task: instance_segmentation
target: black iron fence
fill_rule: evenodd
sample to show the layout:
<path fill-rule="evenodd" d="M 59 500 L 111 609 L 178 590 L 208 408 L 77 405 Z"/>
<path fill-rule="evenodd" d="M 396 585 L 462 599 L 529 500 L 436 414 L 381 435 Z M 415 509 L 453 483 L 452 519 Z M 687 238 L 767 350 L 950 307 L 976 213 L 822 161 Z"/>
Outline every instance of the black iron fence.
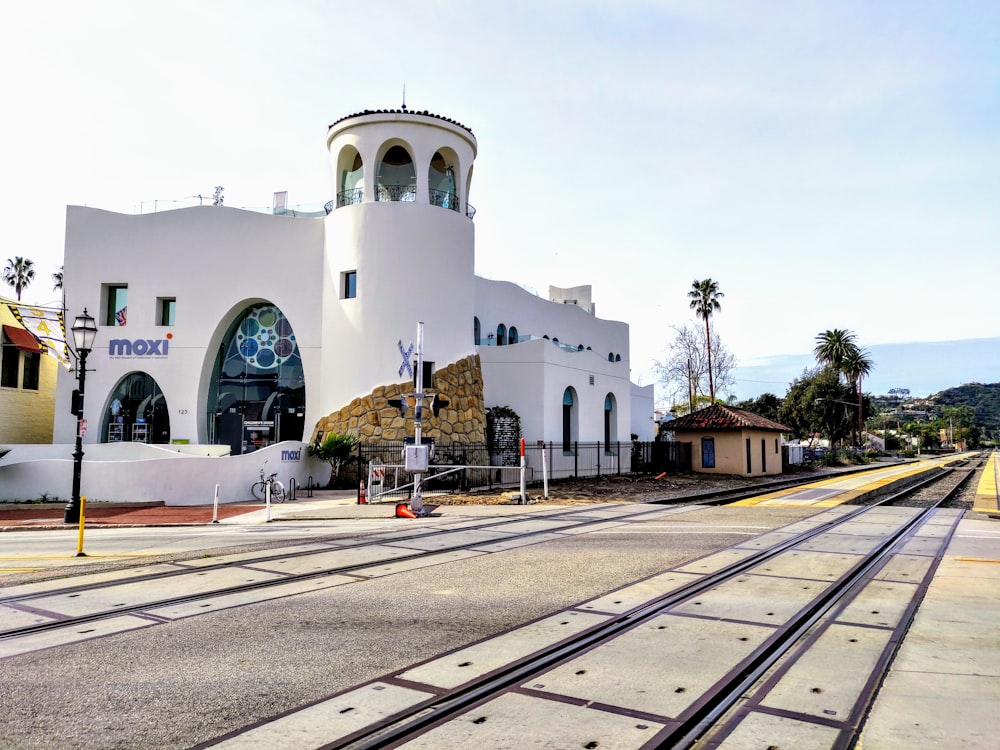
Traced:
<path fill-rule="evenodd" d="M 566 447 L 560 442 L 540 442 L 525 445 L 525 472 L 528 485 L 543 482 L 543 468 L 550 480 L 615 475 L 669 472 L 674 474 L 691 470 L 691 443 L 673 442 L 574 442 Z M 434 447 L 428 471 L 422 475 L 422 488 L 428 492 L 471 492 L 519 488 L 521 463 L 518 450 L 491 451 L 488 445 L 480 443 L 436 443 Z M 350 460 L 342 467 L 341 480 L 357 485 L 364 479 L 368 497 L 374 500 L 392 500 L 409 497 L 412 487 L 413 475 L 404 469 L 402 458 L 405 442 L 360 443 L 355 446 Z"/>

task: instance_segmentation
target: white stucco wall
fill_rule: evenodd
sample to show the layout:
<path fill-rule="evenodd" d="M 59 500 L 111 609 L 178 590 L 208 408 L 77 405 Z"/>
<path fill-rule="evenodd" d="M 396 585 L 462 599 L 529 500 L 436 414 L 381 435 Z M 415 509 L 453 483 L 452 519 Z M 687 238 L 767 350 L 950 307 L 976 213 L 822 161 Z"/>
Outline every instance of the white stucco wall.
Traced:
<path fill-rule="evenodd" d="M 567 387 L 572 387 L 578 396 L 576 439 L 583 442 L 604 441 L 604 407 L 606 395 L 614 394 L 617 415 L 614 440 L 626 442 L 630 439 L 631 415 L 631 385 L 620 363 L 611 363 L 594 352 L 585 351 L 569 352 L 543 339 L 502 347 L 479 347 L 484 377 L 484 396 L 487 406 L 510 406 L 520 417 L 523 437 L 529 441 L 542 440 L 562 442 L 563 396 Z"/>
<path fill-rule="evenodd" d="M 227 327 L 250 303 L 268 301 L 281 309 L 294 329 L 306 380 L 306 423 L 311 424 L 320 417 L 323 263 L 323 220 L 275 216 L 216 206 L 195 207 L 145 215 L 126 215 L 70 205 L 67 215 L 64 279 L 69 322 L 86 307 L 99 324 L 98 335 L 87 362 L 85 416 L 88 420 L 87 443 L 100 441 L 99 430 L 111 393 L 120 379 L 131 372 L 144 371 L 154 378 L 163 392 L 169 409 L 171 437 L 203 442 L 207 440 L 206 400 L 212 368 Z M 76 375 L 62 371 L 59 378 L 54 442 L 72 442 L 75 438 L 75 422 L 69 414 L 70 393 L 76 385 Z M 105 326 L 101 295 L 105 284 L 128 284 L 128 317 L 126 326 Z M 109 342 L 114 339 L 165 341 L 170 333 L 166 356 L 109 357 Z M 176 317 L 174 326 L 156 326 L 158 297 L 176 297 Z"/>

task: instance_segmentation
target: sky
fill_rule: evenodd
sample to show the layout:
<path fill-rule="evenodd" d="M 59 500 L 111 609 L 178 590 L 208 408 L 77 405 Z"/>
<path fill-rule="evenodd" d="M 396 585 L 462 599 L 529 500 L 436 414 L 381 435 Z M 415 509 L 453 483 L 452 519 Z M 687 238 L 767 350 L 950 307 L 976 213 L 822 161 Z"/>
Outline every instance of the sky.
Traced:
<path fill-rule="evenodd" d="M 522 283 L 544 296 L 549 288 L 592 284 L 597 316 L 630 323 L 632 381 L 653 383 L 653 361 L 664 357 L 675 326 L 696 322 L 686 294 L 696 279 L 713 278 L 725 296 L 712 324 L 740 365 L 752 369 L 784 355 L 810 354 L 819 331 L 849 328 L 863 346 L 1000 337 L 997 301 L 1000 222 L 1000 4 L 994 1 L 848 0 L 596 0 L 484 2 L 173 0 L 169 3 L 35 0 L 7 7 L 0 33 L 0 65 L 5 70 L 0 193 L 0 260 L 20 255 L 34 260 L 37 276 L 23 299 L 40 304 L 57 300 L 49 277 L 62 263 L 66 205 L 86 205 L 130 214 L 196 203 L 223 185 L 225 206 L 270 207 L 274 191 L 289 191 L 288 204 L 318 206 L 334 197 L 325 136 L 331 122 L 365 109 L 392 109 L 405 105 L 457 120 L 475 132 L 479 148 L 469 200 L 475 208 L 477 274 Z M 737 393 L 784 392 L 782 384 L 739 378 Z M 903 388 L 907 373 L 882 373 Z"/>

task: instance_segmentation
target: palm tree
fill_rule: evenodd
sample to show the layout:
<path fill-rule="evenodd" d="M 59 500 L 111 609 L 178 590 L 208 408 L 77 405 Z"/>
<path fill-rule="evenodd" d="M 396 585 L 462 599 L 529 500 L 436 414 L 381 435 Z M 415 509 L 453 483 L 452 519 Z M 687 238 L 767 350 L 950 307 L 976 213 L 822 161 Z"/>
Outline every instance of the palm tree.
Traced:
<path fill-rule="evenodd" d="M 841 370 L 854 387 L 856 391 L 858 402 L 858 433 L 859 445 L 862 429 L 862 381 L 864 377 L 870 374 L 874 366 L 869 353 L 855 346 L 852 350 L 848 352 L 841 362 Z"/>
<path fill-rule="evenodd" d="M 18 301 L 21 301 L 22 290 L 28 286 L 33 279 L 35 274 L 33 261 L 16 255 L 13 259 L 8 259 L 7 264 L 3 272 L 3 281 L 10 286 L 14 287 Z"/>
<path fill-rule="evenodd" d="M 844 329 L 832 329 L 816 335 L 816 346 L 814 350 L 814 354 L 819 364 L 830 367 L 839 373 L 843 371 L 843 362 L 847 357 L 858 349 L 855 343 L 856 336 L 852 331 Z"/>
<path fill-rule="evenodd" d="M 53 283 L 53 290 L 60 290 L 61 292 L 62 307 L 64 315 L 66 311 L 64 286 L 63 285 L 63 266 L 60 266 L 58 271 L 51 274 L 51 276 Z"/>
<path fill-rule="evenodd" d="M 715 310 L 721 310 L 721 305 L 718 300 L 725 295 L 719 290 L 718 283 L 709 278 L 700 281 L 694 280 L 688 295 L 691 300 L 689 307 L 695 310 L 696 314 L 702 318 L 705 326 L 710 392 L 710 403 L 714 403 L 714 384 L 711 353 L 711 339 L 709 329 L 709 318 Z"/>

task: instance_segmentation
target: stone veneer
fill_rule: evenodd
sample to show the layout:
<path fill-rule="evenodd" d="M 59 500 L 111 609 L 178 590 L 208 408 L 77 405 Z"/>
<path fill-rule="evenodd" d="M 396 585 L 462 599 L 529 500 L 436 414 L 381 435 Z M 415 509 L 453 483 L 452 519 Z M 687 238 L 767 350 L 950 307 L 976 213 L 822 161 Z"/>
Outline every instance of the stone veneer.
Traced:
<path fill-rule="evenodd" d="M 422 436 L 431 438 L 440 443 L 486 443 L 486 421 L 480 356 L 475 354 L 433 372 L 434 390 L 450 403 L 441 409 L 438 417 L 434 417 L 430 407 L 431 400 L 426 397 L 422 417 Z M 313 441 L 318 433 L 357 434 L 363 442 L 400 441 L 413 435 L 413 398 L 409 399 L 410 406 L 405 417 L 401 417 L 397 409 L 388 403 L 388 399 L 400 398 L 400 393 L 412 393 L 414 388 L 411 380 L 402 383 L 379 386 L 368 395 L 355 399 L 351 403 L 319 420 L 312 434 Z"/>

